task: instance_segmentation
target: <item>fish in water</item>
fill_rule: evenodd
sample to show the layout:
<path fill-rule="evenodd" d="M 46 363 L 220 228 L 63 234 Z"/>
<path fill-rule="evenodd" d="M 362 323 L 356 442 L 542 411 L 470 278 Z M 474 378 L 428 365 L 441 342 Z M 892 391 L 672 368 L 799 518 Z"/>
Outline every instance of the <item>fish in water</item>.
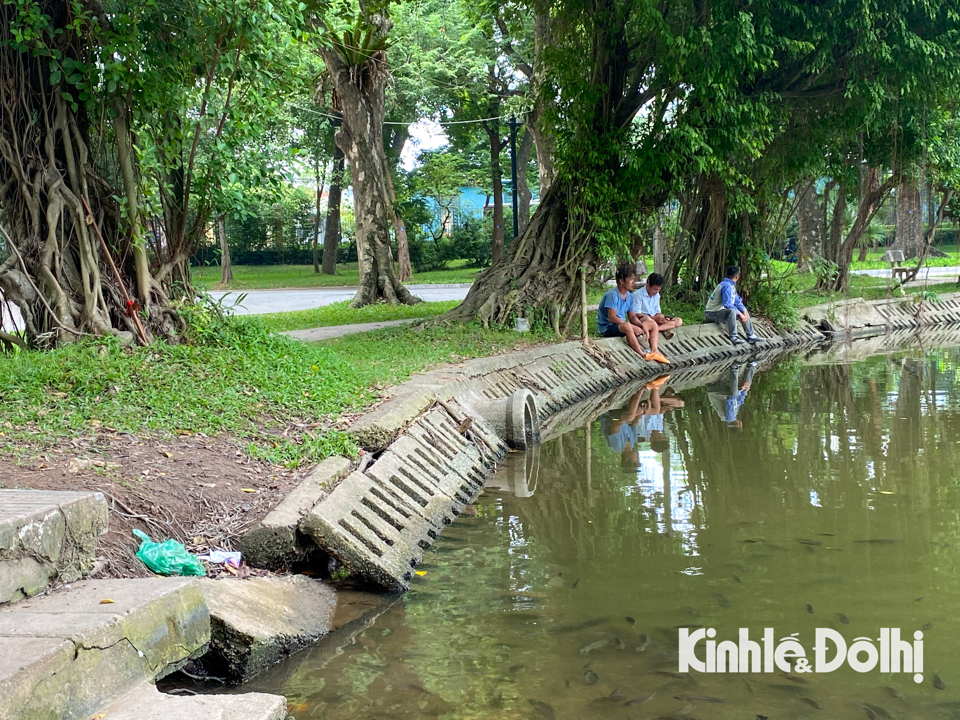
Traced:
<path fill-rule="evenodd" d="M 580 582 L 580 579 L 578 579 L 573 583 L 572 588 L 575 589 L 577 588 Z"/>
<path fill-rule="evenodd" d="M 901 541 L 900 539 L 884 538 L 877 538 L 879 539 L 856 540 L 855 542 L 859 543 L 874 544 L 890 544 L 897 543 Z"/>
<path fill-rule="evenodd" d="M 605 638 L 581 647 L 579 650 L 579 655 L 586 655 L 595 650 L 608 646 L 611 642 L 609 638 Z"/>
<path fill-rule="evenodd" d="M 789 672 L 784 672 L 783 674 L 784 678 L 793 682 L 801 684 L 809 684 L 810 682 L 809 680 L 800 677 Z"/>
<path fill-rule="evenodd" d="M 884 686 L 882 689 L 889 695 L 894 698 L 900 699 L 904 699 L 904 694 L 892 687 L 888 686 Z"/>
<path fill-rule="evenodd" d="M 923 600 L 927 596 L 922 596 L 915 598 L 915 602 L 919 602 Z"/>
<path fill-rule="evenodd" d="M 584 674 L 584 679 L 587 685 L 591 686 L 596 684 L 599 680 L 599 675 L 591 670 L 587 670 Z"/>
<path fill-rule="evenodd" d="M 608 697 L 611 699 L 623 699 L 624 695 L 623 691 L 627 689 L 626 686 L 620 685 L 615 690 L 610 693 Z"/>
<path fill-rule="evenodd" d="M 740 584 L 744 584 L 745 581 L 744 578 L 739 575 L 735 574 L 734 573 L 733 577 L 736 582 Z"/>
<path fill-rule="evenodd" d="M 567 679 L 565 681 L 565 687 L 569 690 L 572 686 L 571 680 Z"/>
<path fill-rule="evenodd" d="M 625 645 L 623 641 L 617 637 L 613 637 L 611 640 L 612 645 L 616 648 L 620 650 L 625 649 Z"/>
<path fill-rule="evenodd" d="M 828 533 L 824 532 L 826 533 L 817 533 L 818 536 L 834 537 L 836 535 L 833 533 Z"/>
<path fill-rule="evenodd" d="M 625 621 L 634 626 L 636 626 L 636 619 L 631 616 L 625 616 Z"/>
<path fill-rule="evenodd" d="M 742 678 L 742 680 L 747 689 L 750 694 L 754 694 L 754 690 L 753 685 L 750 681 L 745 678 Z"/>
<path fill-rule="evenodd" d="M 812 604 L 806 604 L 806 608 L 808 613 L 810 614 L 814 614 L 815 610 Z"/>
<path fill-rule="evenodd" d="M 729 599 L 724 595 L 720 593 L 715 593 L 713 596 L 718 605 L 725 608 L 730 608 L 732 605 Z"/>
<path fill-rule="evenodd" d="M 815 554 L 816 552 L 815 548 L 811 546 L 806 546 L 806 551 L 807 549 L 808 554 Z"/>
<path fill-rule="evenodd" d="M 529 699 L 528 702 L 540 715 L 549 720 L 555 720 L 556 715 L 553 707 L 545 702 L 533 699 Z"/>
<path fill-rule="evenodd" d="M 843 613 L 839 613 L 839 619 L 841 623 L 845 625 L 849 624 L 849 620 L 847 616 Z"/>
<path fill-rule="evenodd" d="M 674 698 L 683 701 L 698 703 L 726 703 L 726 699 L 709 696 L 685 694 L 683 695 L 674 696 Z"/>
<path fill-rule="evenodd" d="M 893 718 L 893 715 L 883 707 L 864 702 L 860 703 L 860 707 L 868 712 L 872 717 L 881 718 Z"/>
<path fill-rule="evenodd" d="M 508 674 L 513 674 L 519 671 L 528 667 L 526 664 L 518 664 L 511 666 L 508 670 Z"/>
<path fill-rule="evenodd" d="M 625 707 L 642 704 L 648 702 L 654 698 L 656 693 L 654 693 L 647 696 L 633 698 L 625 702 L 623 705 Z"/>
<path fill-rule="evenodd" d="M 933 684 L 936 689 L 941 690 L 945 690 L 946 686 L 940 676 L 938 672 L 934 672 L 933 677 Z"/>
<path fill-rule="evenodd" d="M 747 539 L 743 540 L 744 543 L 753 544 L 763 543 L 767 541 L 761 538 L 749 538 L 751 539 Z"/>
<path fill-rule="evenodd" d="M 695 608 L 691 606 L 684 606 L 683 610 L 693 617 L 700 617 L 700 612 Z"/>
<path fill-rule="evenodd" d="M 921 627 L 921 630 L 926 631 L 930 630 L 933 626 L 933 621 L 930 621 L 926 623 Z"/>
<path fill-rule="evenodd" d="M 574 632 L 604 624 L 608 621 L 603 618 L 589 620 L 578 624 L 560 626 L 549 631 L 554 634 L 560 634 Z"/>
<path fill-rule="evenodd" d="M 820 546 L 823 544 L 822 541 L 802 538 L 797 540 L 797 542 L 805 545 L 812 546 Z"/>
<path fill-rule="evenodd" d="M 814 699 L 810 697 L 804 696 L 799 696 L 798 699 L 803 702 L 818 710 L 822 708 L 821 704 Z"/>
<path fill-rule="evenodd" d="M 636 648 L 636 652 L 643 652 L 648 646 L 651 640 L 649 635 L 645 634 L 641 634 L 639 637 L 640 644 Z"/>
<path fill-rule="evenodd" d="M 676 679 L 688 679 L 689 675 L 682 673 L 663 670 L 658 671 L 654 671 L 653 674 Z"/>

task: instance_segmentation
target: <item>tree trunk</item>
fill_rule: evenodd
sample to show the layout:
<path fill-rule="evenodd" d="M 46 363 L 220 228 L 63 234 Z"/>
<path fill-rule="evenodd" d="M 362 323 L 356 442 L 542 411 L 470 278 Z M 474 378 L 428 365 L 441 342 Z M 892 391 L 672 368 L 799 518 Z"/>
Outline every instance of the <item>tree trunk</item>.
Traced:
<path fill-rule="evenodd" d="M 905 258 L 914 258 L 920 255 L 924 240 L 923 225 L 923 217 L 920 191 L 917 183 L 904 177 L 896 188 L 896 205 L 897 211 L 895 240 L 892 248 L 903 251 Z"/>
<path fill-rule="evenodd" d="M 490 150 L 490 160 L 493 197 L 493 210 L 492 263 L 496 264 L 504 258 L 504 221 L 502 172 L 500 162 L 500 154 L 502 146 L 499 129 L 499 121 L 494 120 L 482 123 L 488 135 Z M 499 109 L 499 102 L 491 104 L 491 117 L 495 116 Z"/>
<path fill-rule="evenodd" d="M 595 273 L 596 260 L 585 235 L 570 227 L 568 210 L 572 189 L 562 188 L 563 182 L 557 182 L 544 194 L 525 232 L 507 248 L 503 258 L 479 275 L 461 305 L 446 314 L 443 318 L 466 321 L 478 317 L 486 326 L 507 324 L 527 305 L 540 308 L 556 307 L 560 314 L 561 331 L 566 332 L 579 319 L 580 303 L 579 268 L 583 265 L 588 282 Z"/>
<path fill-rule="evenodd" d="M 526 128 L 530 132 L 536 149 L 541 198 L 554 180 L 556 175 L 554 164 L 556 153 L 556 142 L 551 130 L 547 125 L 546 105 L 551 102 L 549 93 L 545 92 L 542 86 L 546 79 L 546 73 L 542 52 L 551 45 L 552 39 L 549 24 L 549 13 L 537 13 L 534 22 L 534 51 L 533 74 L 531 81 L 534 105 L 527 117 Z"/>
<path fill-rule="evenodd" d="M 217 219 L 216 224 L 218 239 L 221 251 L 221 283 L 225 284 L 233 281 L 232 266 L 229 246 L 225 226 L 225 215 L 221 214 Z"/>
<path fill-rule="evenodd" d="M 63 96 L 64 82 L 53 86 L 48 58 L 19 50 L 15 43 L 0 41 L 0 231 L 9 256 L 0 263 L 0 294 L 20 309 L 25 325 L 25 343 L 33 347 L 69 342 L 84 334 L 114 334 L 144 342 L 160 334 L 174 339 L 180 323 L 159 283 L 150 275 L 138 217 L 137 183 L 127 109 L 121 104 L 113 122 L 113 148 L 106 148 L 98 157 L 114 157 L 116 163 L 105 169 L 90 157 L 89 121 L 82 106 L 76 114 Z M 51 24 L 51 42 L 62 61 L 83 62 L 88 60 L 87 38 L 77 36 L 69 6 L 60 0 L 43 0 L 37 8 Z M 13 5 L 0 8 L 0 38 L 8 39 L 24 28 Z M 124 187 L 120 191 L 105 178 L 120 177 Z M 126 214 L 119 206 L 116 197 L 126 198 Z M 140 333 L 135 316 L 142 320 L 145 332 Z"/>
<path fill-rule="evenodd" d="M 797 208 L 798 231 L 797 236 L 797 251 L 800 269 L 805 271 L 809 269 L 813 259 L 823 255 L 824 215 L 817 196 L 815 179 L 810 179 L 800 191 Z"/>
<path fill-rule="evenodd" d="M 315 163 L 316 194 L 315 213 L 313 228 L 312 249 L 312 255 L 314 274 L 320 274 L 319 247 L 319 243 L 321 212 L 321 206 L 323 187 L 325 182 L 326 164 L 323 164 L 323 172 L 321 175 L 320 168 L 321 162 L 318 156 Z"/>
<path fill-rule="evenodd" d="M 871 167 L 866 171 L 865 187 L 855 220 L 845 239 L 839 245 L 835 257 L 831 258 L 837 265 L 837 273 L 833 282 L 827 286 L 836 291 L 845 291 L 847 287 L 849 268 L 852 261 L 853 249 L 875 215 L 883 200 L 895 183 L 894 175 L 890 177 L 883 184 L 879 184 L 879 169 Z M 837 229 L 837 213 L 835 209 L 835 214 L 831 236 Z M 841 198 L 843 195 L 842 188 L 838 188 Z M 820 289 L 823 289 L 824 283 L 820 283 Z"/>
<path fill-rule="evenodd" d="M 353 186 L 357 247 L 360 270 L 359 288 L 350 306 L 355 308 L 374 303 L 381 298 L 390 303 L 414 304 L 420 302 L 396 279 L 390 243 L 388 212 L 390 208 L 385 178 L 386 161 L 382 134 L 385 109 L 385 86 L 388 78 L 385 50 L 380 50 L 364 58 L 360 65 L 350 65 L 334 48 L 323 48 L 321 53 L 341 104 L 342 124 L 334 138 L 350 163 Z M 391 22 L 383 14 L 363 18 L 381 38 L 386 36 Z"/>
<path fill-rule="evenodd" d="M 398 247 L 397 278 L 398 282 L 407 282 L 413 275 L 409 252 L 408 238 L 404 223 L 396 208 L 396 195 L 390 167 L 386 167 L 384 172 L 390 207 L 390 214 L 393 225 Z"/>
<path fill-rule="evenodd" d="M 533 148 L 533 137 L 529 130 L 525 130 L 517 151 L 517 181 L 518 203 L 518 228 L 520 236 L 524 233 L 530 221 L 530 210 L 532 198 L 532 193 L 528 187 L 526 172 Z"/>
<path fill-rule="evenodd" d="M 345 168 L 345 160 L 343 152 L 338 145 L 334 147 L 333 173 L 328 193 L 327 213 L 325 221 L 322 267 L 323 274 L 336 275 L 337 256 L 341 239 L 341 207 L 342 185 Z"/>

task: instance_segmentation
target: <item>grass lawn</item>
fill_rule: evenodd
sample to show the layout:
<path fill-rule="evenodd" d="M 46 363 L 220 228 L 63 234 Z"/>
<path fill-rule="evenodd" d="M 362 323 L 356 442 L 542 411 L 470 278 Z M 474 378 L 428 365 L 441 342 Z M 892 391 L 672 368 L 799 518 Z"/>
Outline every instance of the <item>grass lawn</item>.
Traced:
<path fill-rule="evenodd" d="M 944 267 L 960 265 L 960 246 L 954 245 L 945 245 L 937 247 L 949 256 L 944 258 L 930 256 L 924 264 L 930 267 Z M 871 269 L 890 269 L 890 263 L 880 260 L 887 248 L 882 248 L 875 252 L 868 250 L 867 260 L 863 262 L 853 262 L 851 266 L 852 270 Z M 905 266 L 916 265 L 916 258 L 903 262 Z"/>
<path fill-rule="evenodd" d="M 349 308 L 349 301 L 342 301 L 318 308 L 296 311 L 267 314 L 256 316 L 270 329 L 278 332 L 312 328 L 413 318 L 427 318 L 436 316 L 457 306 L 461 301 L 423 302 L 413 306 L 405 305 L 390 306 L 386 304 L 371 305 L 356 309 Z"/>
<path fill-rule="evenodd" d="M 205 290 L 239 290 L 296 288 L 353 287 L 359 283 L 358 267 L 356 263 L 338 265 L 336 276 L 314 274 L 312 265 L 238 266 L 233 267 L 234 280 L 226 285 L 220 283 L 221 272 L 219 266 L 196 267 L 191 270 L 192 281 L 197 288 Z M 472 283 L 479 270 L 475 268 L 455 267 L 447 270 L 415 274 L 409 284 L 429 284 Z"/>
<path fill-rule="evenodd" d="M 0 353 L 0 455 L 23 460 L 49 446 L 105 431 L 170 438 L 179 435 L 227 436 L 238 440 L 250 456 L 289 466 L 318 461 L 334 453 L 355 454 L 357 449 L 343 430 L 343 417 L 361 411 L 376 401 L 381 390 L 431 366 L 499 353 L 547 341 L 548 335 L 482 329 L 477 325 L 392 328 L 316 344 L 305 344 L 271 333 L 260 319 L 245 317 L 221 321 L 210 311 L 197 313 L 195 344 L 174 346 L 159 343 L 147 348 L 123 348 L 113 339 L 83 341 L 48 352 Z"/>

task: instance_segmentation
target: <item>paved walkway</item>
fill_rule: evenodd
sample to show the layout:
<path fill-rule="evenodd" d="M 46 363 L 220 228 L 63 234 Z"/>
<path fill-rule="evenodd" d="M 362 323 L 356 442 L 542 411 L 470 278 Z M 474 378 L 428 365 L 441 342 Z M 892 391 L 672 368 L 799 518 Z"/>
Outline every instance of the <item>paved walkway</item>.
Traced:
<path fill-rule="evenodd" d="M 416 318 L 387 321 L 334 326 L 287 331 L 280 333 L 305 342 L 315 342 L 340 337 L 347 335 L 407 324 L 421 320 L 427 320 L 431 318 Z"/>
<path fill-rule="evenodd" d="M 242 304 L 233 308 L 233 312 L 242 315 L 264 314 L 309 309 L 325 306 L 335 302 L 352 299 L 357 291 L 357 287 L 338 287 L 333 288 L 284 289 L 239 291 L 217 291 L 208 293 L 216 300 L 221 301 L 228 308 L 232 306 L 245 294 Z M 464 299 L 471 284 L 421 284 L 405 286 L 415 295 L 428 302 L 459 300 Z"/>

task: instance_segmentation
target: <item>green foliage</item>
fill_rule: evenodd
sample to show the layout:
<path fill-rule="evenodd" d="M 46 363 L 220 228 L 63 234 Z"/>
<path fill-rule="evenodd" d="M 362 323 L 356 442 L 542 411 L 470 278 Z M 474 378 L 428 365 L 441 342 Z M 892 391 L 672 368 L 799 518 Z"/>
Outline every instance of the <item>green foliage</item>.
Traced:
<path fill-rule="evenodd" d="M 312 309 L 268 314 L 257 316 L 270 330 L 279 332 L 312 328 L 407 319 L 428 318 L 441 314 L 458 305 L 459 301 L 424 302 L 413 306 L 405 305 L 372 304 L 356 309 L 349 307 L 349 301 L 343 301 Z"/>
<path fill-rule="evenodd" d="M 354 442 L 335 425 L 341 414 L 362 410 L 380 397 L 377 388 L 406 379 L 410 374 L 438 364 L 498 353 L 541 340 L 541 336 L 483 329 L 474 325 L 407 327 L 351 336 L 323 344 L 304 344 L 272 333 L 256 318 L 228 316 L 209 303 L 184 311 L 194 324 L 190 334 L 195 344 L 122 347 L 116 339 L 85 340 L 50 351 L 0 355 L 0 426 L 4 434 L 0 442 L 25 447 L 56 443 L 101 428 L 133 434 L 188 434 L 223 435 L 237 439 L 252 456 L 292 466 L 321 459 L 332 454 L 356 455 Z"/>

